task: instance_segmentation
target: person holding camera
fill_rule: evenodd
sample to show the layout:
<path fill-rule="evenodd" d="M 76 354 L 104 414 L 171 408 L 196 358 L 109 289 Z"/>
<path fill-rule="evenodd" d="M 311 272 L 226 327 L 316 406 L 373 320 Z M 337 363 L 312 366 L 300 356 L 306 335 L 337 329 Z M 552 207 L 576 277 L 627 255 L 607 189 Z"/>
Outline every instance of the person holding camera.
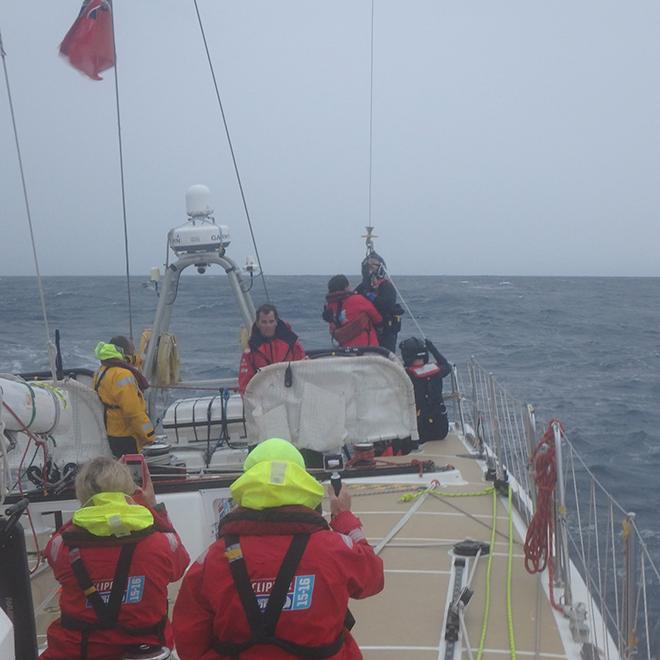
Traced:
<path fill-rule="evenodd" d="M 97 457 L 83 466 L 75 481 L 76 495 L 82 506 L 73 515 L 72 519 L 52 536 L 45 549 L 45 555 L 61 588 L 59 603 L 61 617 L 49 626 L 47 633 L 48 649 L 39 657 L 43 660 L 64 660 L 75 658 L 94 660 L 116 660 L 140 644 L 173 647 L 173 638 L 168 616 L 168 584 L 181 579 L 190 559 L 162 504 L 157 504 L 148 471 L 143 489 L 137 488 L 127 465 L 108 457 Z"/>
<path fill-rule="evenodd" d="M 302 454 L 287 440 L 273 438 L 260 443 L 246 458 L 243 474 L 229 488 L 238 507 L 221 520 L 217 540 L 191 567 L 184 578 L 173 612 L 173 623 L 177 653 L 182 660 L 215 660 L 219 658 L 264 659 L 300 657 L 350 659 L 363 657 L 349 630 L 354 622 L 347 609 L 349 598 L 365 598 L 381 591 L 384 584 L 383 563 L 366 540 L 359 520 L 350 512 L 351 498 L 348 489 L 343 486 L 337 495 L 329 488 L 331 520 L 329 524 L 317 510 L 324 495 L 323 487 L 306 471 Z"/>

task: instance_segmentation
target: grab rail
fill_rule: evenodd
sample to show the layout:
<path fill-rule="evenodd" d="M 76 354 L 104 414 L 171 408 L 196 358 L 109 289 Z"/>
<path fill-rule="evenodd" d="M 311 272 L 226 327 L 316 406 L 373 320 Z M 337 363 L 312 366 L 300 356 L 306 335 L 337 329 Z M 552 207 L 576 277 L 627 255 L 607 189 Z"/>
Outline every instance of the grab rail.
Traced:
<path fill-rule="evenodd" d="M 656 658 L 660 633 L 659 614 L 648 600 L 649 592 L 660 593 L 660 573 L 636 524 L 635 514 L 624 509 L 595 476 L 557 423 L 554 430 L 558 480 L 554 504 L 555 518 L 554 551 L 557 559 L 555 588 L 562 589 L 561 605 L 570 622 L 573 639 L 597 647 L 601 658 Z M 531 457 L 545 426 L 538 420 L 533 406 L 515 397 L 473 357 L 466 367 L 467 382 L 462 381 L 456 368 L 451 375 L 452 392 L 447 398 L 455 403 L 455 416 L 466 439 L 496 472 L 498 478 L 510 476 L 516 509 L 525 522 L 529 523 L 534 512 L 536 493 Z M 578 575 L 571 574 L 572 567 Z"/>

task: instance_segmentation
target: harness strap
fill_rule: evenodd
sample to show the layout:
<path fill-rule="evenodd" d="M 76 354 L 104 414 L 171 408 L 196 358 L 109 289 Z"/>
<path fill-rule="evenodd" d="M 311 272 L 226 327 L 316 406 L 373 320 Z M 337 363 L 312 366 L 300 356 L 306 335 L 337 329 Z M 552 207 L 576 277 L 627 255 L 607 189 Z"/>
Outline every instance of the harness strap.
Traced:
<path fill-rule="evenodd" d="M 122 547 L 116 569 L 110 596 L 107 607 L 107 615 L 111 624 L 116 624 L 124 595 L 127 586 L 131 561 L 137 544 L 127 544 Z"/>
<path fill-rule="evenodd" d="M 104 425 L 107 430 L 107 411 L 110 410 L 120 409 L 120 406 L 106 403 L 101 396 L 99 391 L 100 385 L 103 380 L 109 371 L 113 367 L 106 366 L 104 370 L 96 379 L 94 385 L 94 389 L 98 397 L 104 408 Z"/>
<path fill-rule="evenodd" d="M 60 619 L 60 624 L 64 629 L 77 631 L 81 633 L 81 660 L 87 660 L 88 656 L 88 646 L 90 634 L 97 630 L 106 629 L 99 625 L 83 621 L 66 613 L 62 613 Z M 157 623 L 150 625 L 141 627 L 131 628 L 117 624 L 113 627 L 128 635 L 143 638 L 148 635 L 156 635 L 161 645 L 166 645 L 166 638 L 164 633 L 168 619 L 166 614 Z"/>
<path fill-rule="evenodd" d="M 225 535 L 226 555 L 232 575 L 252 633 L 252 638 L 242 643 L 224 641 L 214 638 L 211 644 L 212 648 L 222 655 L 229 655 L 233 660 L 239 658 L 242 652 L 256 645 L 273 645 L 297 657 L 313 659 L 328 658 L 337 653 L 344 643 L 344 631 L 330 644 L 314 646 L 305 646 L 275 636 L 275 630 L 286 601 L 288 591 L 309 539 L 309 534 L 295 534 L 284 558 L 269 597 L 264 613 L 262 613 L 252 587 L 238 536 L 232 535 Z"/>
<path fill-rule="evenodd" d="M 256 637 L 261 637 L 265 635 L 265 630 L 262 620 L 263 616 L 260 609 L 250 581 L 238 536 L 225 536 L 226 557 L 229 563 L 229 567 L 252 633 Z"/>
<path fill-rule="evenodd" d="M 334 325 L 338 328 L 341 324 L 340 316 L 343 309 L 343 299 L 338 299 L 337 304 L 336 310 L 334 314 Z"/>
<path fill-rule="evenodd" d="M 293 579 L 310 537 L 309 534 L 298 534 L 293 537 L 271 591 L 263 617 L 263 626 L 267 635 L 274 636 L 277 623 L 285 604 L 290 584 Z M 247 583 L 253 591 L 246 572 Z M 252 591 L 252 595 L 256 603 L 256 598 Z M 245 561 L 242 566 L 245 567 Z"/>
<path fill-rule="evenodd" d="M 117 627 L 117 621 L 124 594 L 127 584 L 131 561 L 137 544 L 131 543 L 122 546 L 119 557 L 108 602 L 106 604 L 93 583 L 80 555 L 80 549 L 76 546 L 71 547 L 69 551 L 70 565 L 79 587 L 92 606 L 98 621 L 96 624 L 82 621 L 63 613 L 61 620 L 63 627 L 81 631 L 81 658 L 86 659 L 90 633 L 99 629 L 108 629 Z"/>

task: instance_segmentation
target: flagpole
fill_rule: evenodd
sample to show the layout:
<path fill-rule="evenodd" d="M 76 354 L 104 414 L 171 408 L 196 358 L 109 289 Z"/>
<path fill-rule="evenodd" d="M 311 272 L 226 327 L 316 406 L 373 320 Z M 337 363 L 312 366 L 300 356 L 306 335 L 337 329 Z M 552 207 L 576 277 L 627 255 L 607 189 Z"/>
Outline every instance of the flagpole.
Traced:
<path fill-rule="evenodd" d="M 116 43 L 115 24 L 114 9 L 112 0 L 107 0 L 110 9 L 114 58 L 114 72 L 117 128 L 119 157 L 121 188 L 122 210 L 124 238 L 125 265 L 129 323 L 129 336 L 132 342 L 134 338 L 133 329 L 132 300 L 130 285 L 130 271 L 129 248 L 126 205 L 123 150 L 118 77 L 118 61 Z"/>

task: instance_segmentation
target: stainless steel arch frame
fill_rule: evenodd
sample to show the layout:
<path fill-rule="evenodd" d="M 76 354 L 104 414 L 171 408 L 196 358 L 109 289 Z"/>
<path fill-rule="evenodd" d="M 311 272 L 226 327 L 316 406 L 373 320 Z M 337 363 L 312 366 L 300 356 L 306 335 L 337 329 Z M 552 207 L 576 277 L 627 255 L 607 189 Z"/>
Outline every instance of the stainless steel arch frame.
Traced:
<path fill-rule="evenodd" d="M 210 252 L 184 255 L 168 266 L 164 275 L 151 336 L 143 365 L 143 371 L 148 380 L 152 380 L 156 372 L 157 352 L 160 337 L 169 330 L 173 306 L 176 300 L 180 276 L 186 268 L 201 264 L 206 265 L 217 264 L 223 268 L 228 278 L 236 299 L 241 315 L 246 327 L 250 328 L 255 319 L 255 307 L 248 289 L 240 273 L 240 269 L 234 261 L 228 257 L 216 253 Z M 153 397 L 149 396 L 150 415 L 153 402 Z"/>

